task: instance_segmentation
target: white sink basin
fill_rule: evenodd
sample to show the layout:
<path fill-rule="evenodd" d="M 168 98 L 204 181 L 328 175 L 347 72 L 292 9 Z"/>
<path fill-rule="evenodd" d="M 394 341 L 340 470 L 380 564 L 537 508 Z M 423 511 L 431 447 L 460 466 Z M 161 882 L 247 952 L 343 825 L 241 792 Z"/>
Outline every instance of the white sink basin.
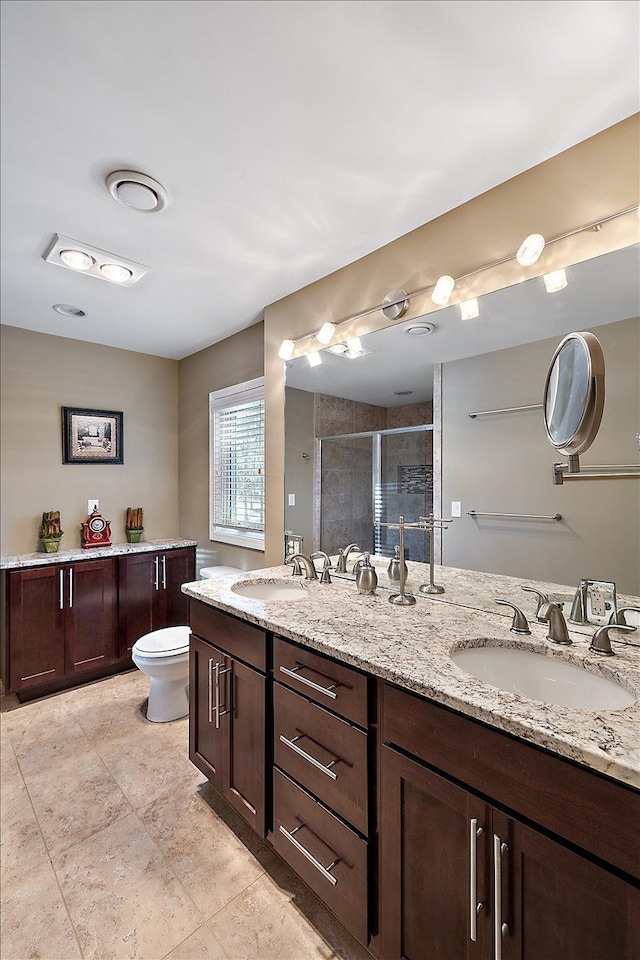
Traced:
<path fill-rule="evenodd" d="M 484 646 L 457 650 L 451 655 L 454 663 L 460 668 L 475 677 L 496 688 L 550 704 L 590 710 L 618 710 L 633 705 L 637 698 L 618 683 L 590 672 L 575 664 L 550 656 L 529 651 L 503 647 Z"/>
<path fill-rule="evenodd" d="M 232 592 L 247 598 L 265 601 L 298 601 L 306 599 L 308 595 L 306 588 L 301 583 L 286 581 L 253 580 L 255 581 L 245 581 L 234 584 L 231 588 Z"/>

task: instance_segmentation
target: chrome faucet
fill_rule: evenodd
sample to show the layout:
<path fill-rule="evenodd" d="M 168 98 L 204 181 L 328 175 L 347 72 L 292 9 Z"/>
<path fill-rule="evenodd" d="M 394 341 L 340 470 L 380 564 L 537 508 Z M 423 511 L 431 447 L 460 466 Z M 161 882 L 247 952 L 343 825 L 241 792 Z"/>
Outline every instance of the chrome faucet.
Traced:
<path fill-rule="evenodd" d="M 640 613 L 640 607 L 634 606 L 626 606 L 618 609 L 616 618 L 615 612 L 611 614 L 610 623 L 613 625 L 617 624 L 627 626 L 627 622 L 625 616 L 626 612 L 633 612 Z"/>
<path fill-rule="evenodd" d="M 294 566 L 293 575 L 301 576 L 303 567 L 305 572 L 305 579 L 310 580 L 316 580 L 318 579 L 316 570 L 312 560 L 302 553 L 297 553 L 292 555 L 285 560 L 285 564 L 290 564 Z"/>
<path fill-rule="evenodd" d="M 540 610 L 545 604 L 549 603 L 549 597 L 545 594 L 532 587 L 528 586 L 522 586 L 521 588 L 523 591 L 532 593 L 536 595 L 537 599 L 536 618 L 538 619 Z"/>
<path fill-rule="evenodd" d="M 635 632 L 637 627 L 620 624 L 609 623 L 609 624 L 599 627 L 594 634 L 589 647 L 589 652 L 609 657 L 616 655 L 611 646 L 611 641 L 609 635 L 609 630 L 617 630 L 623 632 Z"/>
<path fill-rule="evenodd" d="M 312 553 L 310 558 L 313 562 L 316 559 L 324 559 L 323 566 L 320 582 L 324 584 L 329 584 L 332 582 L 330 577 L 331 563 L 329 556 L 323 551 L 319 550 Z"/>
<path fill-rule="evenodd" d="M 542 605 L 538 612 L 538 619 L 549 624 L 548 633 L 546 639 L 556 644 L 569 645 L 573 643 L 569 636 L 566 621 L 562 611 L 558 604 L 549 602 Z"/>
<path fill-rule="evenodd" d="M 351 543 L 343 549 L 339 549 L 338 559 L 336 568 L 336 572 L 347 573 L 347 560 L 350 553 L 354 550 L 359 551 L 361 549 L 357 543 Z"/>

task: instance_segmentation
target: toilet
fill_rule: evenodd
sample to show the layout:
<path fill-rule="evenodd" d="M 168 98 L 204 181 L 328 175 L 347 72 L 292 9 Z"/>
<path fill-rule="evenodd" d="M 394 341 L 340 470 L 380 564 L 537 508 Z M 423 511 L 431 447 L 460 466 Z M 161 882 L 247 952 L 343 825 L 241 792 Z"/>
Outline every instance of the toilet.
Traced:
<path fill-rule="evenodd" d="M 169 722 L 187 716 L 189 711 L 188 690 L 189 666 L 189 645 L 190 627 L 181 625 L 152 631 L 139 638 L 132 647 L 132 660 L 138 668 L 150 677 L 150 682 L 147 712 L 147 719 L 152 722 Z M 238 568 L 222 566 L 213 566 L 200 569 L 200 579 L 209 579 L 233 573 L 242 573 Z"/>

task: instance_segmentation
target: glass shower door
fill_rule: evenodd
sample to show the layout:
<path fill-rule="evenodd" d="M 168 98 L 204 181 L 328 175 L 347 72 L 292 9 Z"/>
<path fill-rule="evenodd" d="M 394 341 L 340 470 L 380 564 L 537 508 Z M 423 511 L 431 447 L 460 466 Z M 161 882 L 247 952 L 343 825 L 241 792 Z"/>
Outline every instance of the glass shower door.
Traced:
<path fill-rule="evenodd" d="M 375 521 L 386 522 L 396 522 L 401 515 L 407 523 L 415 522 L 421 517 L 427 516 L 433 511 L 433 428 L 422 428 L 381 432 L 376 439 L 379 447 L 378 467 L 375 485 Z M 427 562 L 429 549 L 428 532 L 421 530 L 406 530 L 405 535 L 405 559 Z M 398 531 L 375 525 L 375 554 L 392 557 L 398 541 Z"/>

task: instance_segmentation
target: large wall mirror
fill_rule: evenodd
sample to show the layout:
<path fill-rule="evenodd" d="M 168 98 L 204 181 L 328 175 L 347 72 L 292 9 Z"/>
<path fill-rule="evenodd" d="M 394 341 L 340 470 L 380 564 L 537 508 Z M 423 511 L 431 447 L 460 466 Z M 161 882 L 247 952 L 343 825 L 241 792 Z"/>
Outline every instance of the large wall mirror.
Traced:
<path fill-rule="evenodd" d="M 479 298 L 477 317 L 462 319 L 459 305 L 449 306 L 420 320 L 401 321 L 361 338 L 362 355 L 352 358 L 323 349 L 321 365 L 310 367 L 305 356 L 288 362 L 286 372 L 285 455 L 285 528 L 304 537 L 304 552 L 320 549 L 332 553 L 352 542 L 384 556 L 392 556 L 395 542 L 376 522 L 404 515 L 409 522 L 429 513 L 451 517 L 452 504 L 460 504 L 460 515 L 442 535 L 441 561 L 444 565 L 576 586 L 583 577 L 616 581 L 620 593 L 640 595 L 640 488 L 636 480 L 558 487 L 552 483 L 552 465 L 557 456 L 545 436 L 542 400 L 548 366 L 561 339 L 572 331 L 596 331 L 604 350 L 607 390 L 601 430 L 587 458 L 594 463 L 638 463 L 640 339 L 639 245 L 634 245 L 566 268 L 567 287 L 548 294 L 541 276 Z M 422 531 L 407 540 L 409 559 L 426 560 L 428 544 Z M 440 418 L 433 429 L 434 369 Z"/>

